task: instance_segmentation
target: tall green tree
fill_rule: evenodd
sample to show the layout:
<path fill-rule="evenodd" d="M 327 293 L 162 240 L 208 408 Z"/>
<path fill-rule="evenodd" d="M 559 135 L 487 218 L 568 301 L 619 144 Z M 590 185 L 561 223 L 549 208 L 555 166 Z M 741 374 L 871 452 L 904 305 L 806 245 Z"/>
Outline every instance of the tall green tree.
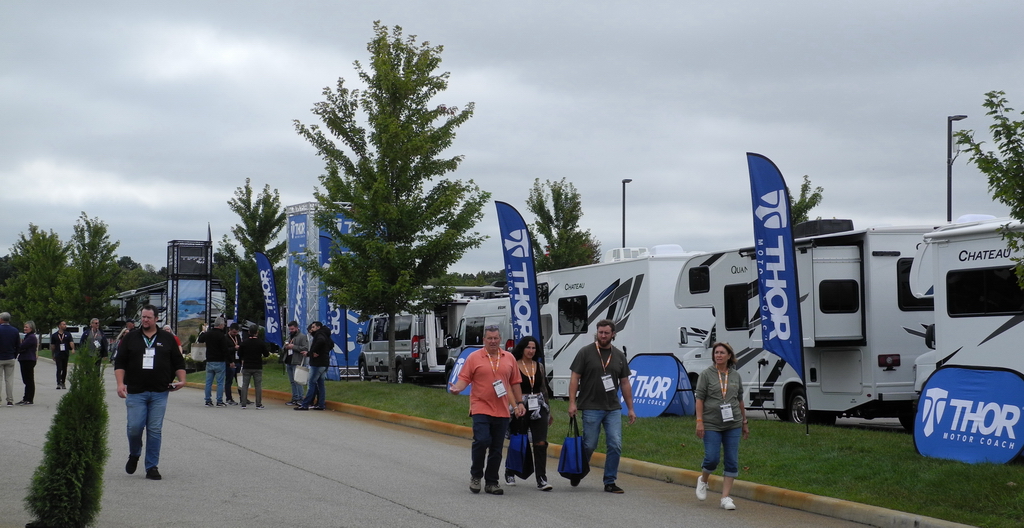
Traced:
<path fill-rule="evenodd" d="M 63 318 L 58 301 L 54 294 L 54 290 L 67 267 L 69 249 L 52 230 L 47 232 L 30 223 L 28 233 L 21 233 L 12 248 L 11 262 L 14 272 L 3 286 L 6 310 L 10 312 L 16 321 L 34 320 L 41 335 L 47 332 Z"/>
<path fill-rule="evenodd" d="M 326 173 L 320 177 L 324 189 L 316 194 L 319 206 L 315 219 L 335 240 L 330 266 L 322 269 L 310 260 L 307 268 L 327 286 L 330 300 L 337 305 L 357 307 L 365 314 L 389 314 L 389 349 L 390 379 L 394 382 L 394 314 L 446 299 L 451 293 L 447 287 L 423 289 L 431 279 L 439 277 L 468 250 L 479 246 L 486 237 L 471 230 L 482 217 L 482 207 L 490 198 L 471 181 L 444 178 L 458 167 L 464 156 L 441 157 L 452 144 L 456 129 L 473 115 L 473 102 L 460 109 L 431 101 L 447 88 L 449 73 L 438 73 L 443 47 L 417 42 L 415 36 L 404 37 L 400 27 L 389 28 L 375 21 L 373 40 L 367 45 L 371 58 L 367 69 L 357 60 L 353 66 L 366 89 L 348 89 L 342 77 L 335 90 L 324 88 L 325 100 L 314 105 L 313 113 L 321 119 L 324 129 L 295 122 L 297 132 L 314 146 L 326 163 Z M 336 225 L 337 214 L 343 212 L 354 223 L 346 234 Z"/>
<path fill-rule="evenodd" d="M 789 193 L 792 218 L 794 225 L 809 220 L 809 216 L 810 210 L 817 206 L 823 200 L 823 187 L 817 186 L 812 192 L 810 179 L 808 175 L 804 175 L 800 191 L 799 199 L 794 200 L 791 193 Z"/>
<path fill-rule="evenodd" d="M 264 252 L 274 267 L 279 305 L 284 306 L 286 292 L 282 286 L 286 276 L 284 266 L 277 266 L 284 259 L 287 246 L 280 236 L 287 222 L 286 216 L 278 191 L 266 185 L 255 197 L 250 178 L 246 178 L 244 186 L 236 188 L 233 198 L 227 202 L 229 207 L 239 218 L 240 222 L 230 229 L 242 251 L 240 255 L 226 235 L 218 245 L 219 260 L 215 254 L 214 265 L 214 275 L 221 280 L 228 291 L 229 311 L 233 313 L 235 269 L 239 271 L 239 318 L 254 321 L 264 321 L 264 305 L 262 289 L 256 269 L 255 256 L 256 252 Z"/>
<path fill-rule="evenodd" d="M 85 324 L 93 317 L 99 318 L 102 324 L 106 324 L 116 316 L 118 311 L 116 307 L 110 304 L 110 299 L 118 293 L 117 285 L 120 273 L 116 252 L 120 242 L 112 242 L 109 237 L 107 225 L 101 220 L 90 217 L 83 211 L 74 227 L 73 235 L 67 246 L 69 251 L 69 265 L 59 280 L 56 291 L 64 318 Z"/>
<path fill-rule="evenodd" d="M 964 146 L 969 154 L 969 162 L 975 164 L 981 172 L 987 176 L 990 191 L 995 199 L 1010 208 L 1010 216 L 1017 221 L 1024 222 L 1024 120 L 1014 120 L 1009 116 L 1015 111 L 1008 104 L 1004 91 L 991 91 L 985 94 L 984 107 L 988 109 L 987 115 L 992 117 L 993 122 L 989 129 L 998 151 L 983 151 L 984 141 L 975 141 L 974 130 L 963 130 L 956 133 L 957 143 Z M 1010 249 L 1016 252 L 1024 251 L 1024 233 L 1007 230 L 1002 231 Z M 1024 289 L 1024 259 L 1018 257 L 1014 259 L 1017 263 L 1016 271 L 1020 285 Z"/>
<path fill-rule="evenodd" d="M 563 178 L 556 182 L 548 180 L 542 184 L 537 178 L 526 201 L 528 209 L 536 216 L 536 221 L 530 225 L 531 237 L 535 255 L 535 264 L 537 271 L 546 271 L 596 263 L 600 261 L 600 243 L 589 231 L 579 229 L 579 222 L 583 214 L 580 194 L 572 183 Z"/>

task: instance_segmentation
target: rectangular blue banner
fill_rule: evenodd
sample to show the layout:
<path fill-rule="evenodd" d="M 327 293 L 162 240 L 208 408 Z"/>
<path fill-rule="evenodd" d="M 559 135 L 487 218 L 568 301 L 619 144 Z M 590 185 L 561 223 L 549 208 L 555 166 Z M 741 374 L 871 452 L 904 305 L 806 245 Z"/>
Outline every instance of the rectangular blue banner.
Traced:
<path fill-rule="evenodd" d="M 496 201 L 510 304 L 510 315 L 513 331 L 513 338 L 517 343 L 523 336 L 532 336 L 540 343 L 544 342 L 539 321 L 539 307 L 537 295 L 537 285 L 531 240 L 524 220 L 515 208 L 504 202 Z"/>
<path fill-rule="evenodd" d="M 796 264 L 788 192 L 782 174 L 772 161 L 758 154 L 748 153 L 747 158 L 751 186 L 758 289 L 762 329 L 763 348 L 777 355 L 792 366 L 804 381 L 802 337 Z"/>
<path fill-rule="evenodd" d="M 281 314 L 279 309 L 273 268 L 268 258 L 261 252 L 256 252 L 255 257 L 258 275 L 265 302 L 265 315 L 266 341 L 275 344 L 279 347 L 283 346 Z"/>
<path fill-rule="evenodd" d="M 308 275 L 302 264 L 306 258 L 305 253 L 307 246 L 307 228 L 308 218 L 306 214 L 294 214 L 288 217 L 288 267 L 287 288 L 288 294 L 287 307 L 291 320 L 295 320 L 298 324 L 300 331 L 304 332 L 311 321 L 308 317 L 307 297 L 308 293 Z"/>

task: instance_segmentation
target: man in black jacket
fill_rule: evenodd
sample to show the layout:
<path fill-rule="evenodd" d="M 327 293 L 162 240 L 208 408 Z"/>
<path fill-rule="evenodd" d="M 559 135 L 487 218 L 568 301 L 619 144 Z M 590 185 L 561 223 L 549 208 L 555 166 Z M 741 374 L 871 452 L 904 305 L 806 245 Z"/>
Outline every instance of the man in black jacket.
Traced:
<path fill-rule="evenodd" d="M 146 479 L 161 480 L 158 467 L 162 437 L 162 426 L 168 398 L 168 392 L 178 390 L 185 385 L 185 363 L 173 334 L 160 330 L 156 325 L 156 307 L 147 304 L 141 311 L 141 329 L 128 333 L 120 342 L 114 365 L 118 396 L 126 400 L 129 456 L 125 469 L 128 474 L 134 473 L 142 453 L 143 442 L 142 435 L 146 431 L 145 458 Z"/>
<path fill-rule="evenodd" d="M 330 334 L 330 329 L 324 326 L 317 320 L 308 326 L 313 338 L 308 353 L 310 371 L 306 396 L 302 403 L 293 409 L 302 411 L 308 410 L 313 401 L 315 395 L 318 402 L 314 410 L 325 410 L 325 382 L 327 369 L 330 364 L 330 356 L 333 346 Z"/>
<path fill-rule="evenodd" d="M 214 327 L 199 336 L 198 342 L 207 344 L 206 380 L 205 387 L 205 406 L 214 407 L 211 396 L 212 385 L 215 381 L 217 386 L 216 401 L 216 407 L 227 407 L 224 401 L 225 378 L 227 362 L 232 357 L 234 345 L 225 333 L 225 321 L 223 317 L 218 317 L 214 323 Z"/>

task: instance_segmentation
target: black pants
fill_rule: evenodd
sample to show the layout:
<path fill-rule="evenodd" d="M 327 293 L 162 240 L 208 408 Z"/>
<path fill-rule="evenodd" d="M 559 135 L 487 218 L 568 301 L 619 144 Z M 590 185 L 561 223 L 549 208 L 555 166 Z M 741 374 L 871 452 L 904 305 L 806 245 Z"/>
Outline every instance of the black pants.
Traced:
<path fill-rule="evenodd" d="M 54 360 L 56 365 L 56 381 L 59 386 L 63 386 L 66 381 L 69 356 L 65 352 L 54 356 Z"/>
<path fill-rule="evenodd" d="M 36 360 L 19 360 L 21 373 L 25 387 L 24 396 L 22 401 L 33 403 L 35 391 L 34 374 L 34 370 L 37 362 Z"/>

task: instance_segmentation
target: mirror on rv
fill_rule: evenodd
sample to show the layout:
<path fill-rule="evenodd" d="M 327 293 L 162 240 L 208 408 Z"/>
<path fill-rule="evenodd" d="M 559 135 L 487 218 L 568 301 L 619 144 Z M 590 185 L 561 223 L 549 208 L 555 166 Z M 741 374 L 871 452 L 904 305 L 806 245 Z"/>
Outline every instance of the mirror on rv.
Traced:
<path fill-rule="evenodd" d="M 369 340 L 368 335 L 364 332 L 358 332 L 356 340 L 357 343 L 361 344 L 365 344 L 369 342 Z"/>
<path fill-rule="evenodd" d="M 456 348 L 460 347 L 462 343 L 458 337 L 451 336 L 449 335 L 446 339 L 446 345 L 448 349 Z"/>

